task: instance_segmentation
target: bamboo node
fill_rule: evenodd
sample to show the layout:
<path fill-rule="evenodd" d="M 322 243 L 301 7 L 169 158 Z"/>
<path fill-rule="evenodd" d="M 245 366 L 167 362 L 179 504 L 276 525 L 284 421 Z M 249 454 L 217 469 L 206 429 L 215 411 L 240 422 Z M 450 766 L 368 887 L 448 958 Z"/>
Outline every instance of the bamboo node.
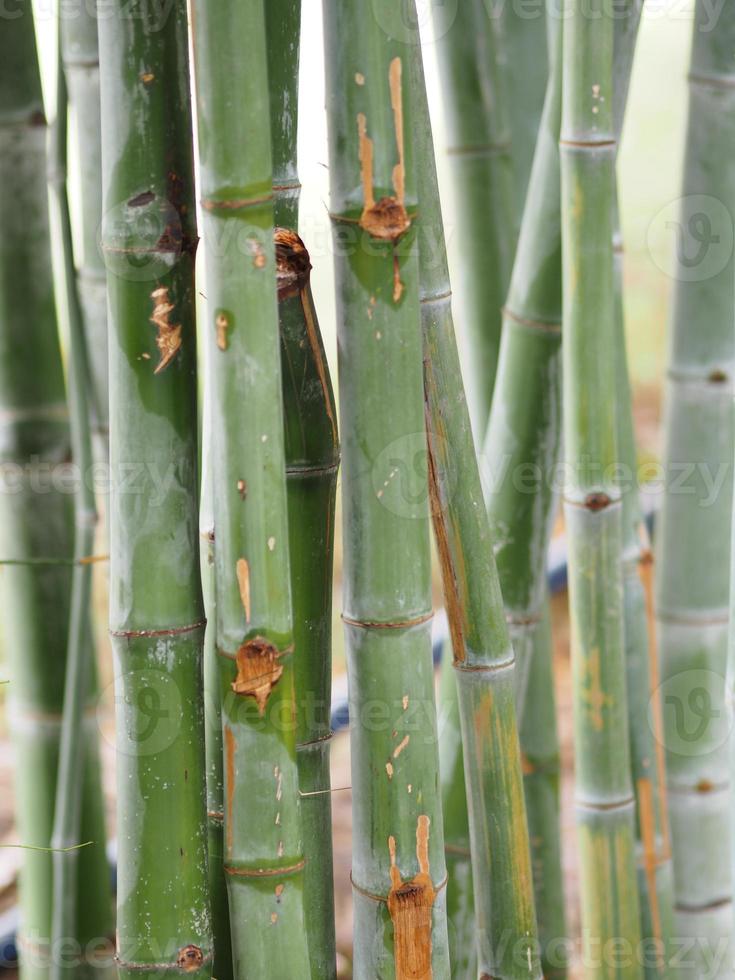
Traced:
<path fill-rule="evenodd" d="M 202 949 L 194 944 L 190 944 L 182 948 L 177 955 L 177 966 L 186 972 L 192 972 L 198 969 L 202 966 L 204 959 Z"/>
<path fill-rule="evenodd" d="M 608 507 L 612 502 L 611 498 L 605 493 L 601 491 L 598 491 L 587 494 L 584 500 L 584 507 L 593 512 L 598 512 Z"/>
<path fill-rule="evenodd" d="M 279 661 L 281 654 L 276 647 L 264 638 L 259 636 L 244 643 L 239 649 L 236 656 L 237 676 L 231 687 L 236 694 L 254 698 L 258 706 L 259 715 L 263 718 L 268 698 L 282 675 L 283 668 Z"/>
<path fill-rule="evenodd" d="M 374 238 L 385 241 L 395 242 L 410 228 L 411 220 L 405 207 L 396 197 L 383 197 L 373 205 L 364 209 L 359 222 L 361 227 Z"/>

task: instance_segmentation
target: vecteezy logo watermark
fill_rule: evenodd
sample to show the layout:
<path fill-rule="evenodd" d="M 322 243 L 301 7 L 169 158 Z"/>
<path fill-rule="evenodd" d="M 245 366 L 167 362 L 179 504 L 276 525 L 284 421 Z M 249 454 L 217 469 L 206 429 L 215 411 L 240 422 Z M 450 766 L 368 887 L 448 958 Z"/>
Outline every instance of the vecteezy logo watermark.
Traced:
<path fill-rule="evenodd" d="M 725 269 L 732 256 L 735 237 L 732 216 L 726 206 L 716 198 L 708 195 L 694 194 L 671 201 L 658 212 L 649 225 L 646 238 L 649 252 L 657 266 L 670 278 L 686 282 L 699 282 L 715 277 Z M 673 237 L 673 254 L 669 248 Z M 667 254 L 667 260 L 660 259 L 663 254 Z"/>
<path fill-rule="evenodd" d="M 690 669 L 673 674 L 664 680 L 649 702 L 649 724 L 656 737 L 660 737 L 656 723 L 656 698 L 660 698 L 660 702 L 664 725 L 663 742 L 669 754 L 684 757 L 705 756 L 721 748 L 728 739 L 732 726 L 732 719 L 723 702 L 724 678 L 718 673 L 702 669 Z"/>
<path fill-rule="evenodd" d="M 427 43 L 438 40 L 448 32 L 456 18 L 459 0 L 412 0 L 398 0 L 394 3 L 387 4 L 381 0 L 372 0 L 372 9 L 376 22 L 389 36 L 405 44 L 420 44 L 422 39 Z"/>

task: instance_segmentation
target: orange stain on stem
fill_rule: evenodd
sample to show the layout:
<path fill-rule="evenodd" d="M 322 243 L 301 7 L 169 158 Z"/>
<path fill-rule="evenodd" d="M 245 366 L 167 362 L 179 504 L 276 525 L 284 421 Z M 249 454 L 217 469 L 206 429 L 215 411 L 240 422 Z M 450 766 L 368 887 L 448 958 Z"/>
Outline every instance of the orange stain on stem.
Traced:
<path fill-rule="evenodd" d="M 432 980 L 432 908 L 437 894 L 430 876 L 428 847 L 430 822 L 428 815 L 419 815 L 416 833 L 416 854 L 419 867 L 419 873 L 408 882 L 403 882 L 397 863 L 397 851 L 395 838 L 391 835 L 388 840 L 391 886 L 387 901 L 388 909 L 394 929 L 394 956 L 395 980 Z"/>

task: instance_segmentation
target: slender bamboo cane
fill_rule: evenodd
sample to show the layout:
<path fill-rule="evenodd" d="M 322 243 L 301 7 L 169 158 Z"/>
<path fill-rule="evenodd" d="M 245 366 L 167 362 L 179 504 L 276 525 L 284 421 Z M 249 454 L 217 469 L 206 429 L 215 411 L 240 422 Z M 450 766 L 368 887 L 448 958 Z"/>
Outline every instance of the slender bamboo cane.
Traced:
<path fill-rule="evenodd" d="M 47 204 L 45 126 L 33 24 L 29 10 L 5 22 L 0 38 L 0 214 L 4 233 L 0 249 L 0 453 L 3 481 L 0 547 L 1 558 L 19 563 L 2 571 L 3 633 L 13 675 L 10 714 L 18 760 L 16 788 L 18 826 L 22 842 L 38 848 L 49 847 L 52 829 L 62 711 L 72 565 L 72 512 L 60 481 L 71 444 L 55 318 Z M 81 839 L 96 842 L 79 853 L 79 878 L 90 904 L 81 899 L 78 928 L 63 952 L 76 963 L 79 953 L 73 941 L 83 944 L 109 933 L 110 911 L 99 773 L 90 748 L 83 777 Z M 23 978 L 49 977 L 52 909 L 52 854 L 25 850 L 21 881 L 22 935 L 20 939 Z M 40 557 L 44 564 L 30 567 Z"/>
<path fill-rule="evenodd" d="M 613 215 L 616 147 L 613 122 L 613 17 L 601 1 L 584 10 L 579 0 L 568 0 L 564 30 L 563 110 L 560 146 L 562 181 L 562 222 L 564 289 L 564 420 L 566 455 L 565 516 L 568 535 L 572 640 L 577 817 L 580 852 L 583 942 L 587 976 L 640 978 L 639 947 L 640 939 L 639 906 L 635 866 L 634 809 L 629 742 L 619 736 L 628 727 L 622 594 L 622 553 L 620 490 L 616 482 L 617 452 L 615 372 L 609 370 L 616 357 L 613 258 Z M 622 956 L 611 955 L 611 940 L 624 950 Z"/>
<path fill-rule="evenodd" d="M 651 978 L 664 975 L 674 933 L 673 908 L 673 868 L 670 848 L 659 674 L 653 626 L 652 585 L 653 561 L 646 527 L 641 511 L 637 481 L 637 456 L 626 354 L 622 289 L 622 255 L 620 236 L 616 235 L 615 268 L 617 346 L 617 391 L 619 399 L 617 414 L 617 435 L 622 473 L 623 595 L 629 725 L 633 784 L 636 800 L 636 828 L 638 844 L 638 880 L 645 975 Z"/>
<path fill-rule="evenodd" d="M 76 158 L 79 171 L 80 232 L 79 240 L 78 285 L 87 347 L 91 382 L 88 397 L 95 456 L 106 464 L 109 453 L 108 360 L 106 277 L 104 259 L 98 240 L 102 209 L 101 147 L 100 130 L 100 93 L 97 21 L 94 4 L 80 3 L 71 11 L 62 13 L 60 28 L 62 61 L 76 137 Z"/>
<path fill-rule="evenodd" d="M 523 213 L 546 91 L 549 65 L 548 50 L 548 29 L 544 4 L 534 5 L 533 9 L 527 9 L 517 0 L 511 0 L 502 4 L 498 14 L 502 39 L 502 66 L 506 79 L 507 110 L 510 126 L 514 184 L 516 199 L 515 213 L 519 222 Z"/>
<path fill-rule="evenodd" d="M 266 5 L 266 31 L 268 51 L 268 65 L 275 225 L 296 232 L 298 225 L 298 212 L 301 186 L 298 175 L 297 156 L 299 71 L 301 15 L 301 0 L 270 0 Z"/>
<path fill-rule="evenodd" d="M 426 457 L 417 261 L 413 226 L 417 207 L 414 171 L 413 120 L 401 9 L 387 0 L 368 5 L 352 0 L 329 0 L 324 4 L 331 197 L 336 251 L 337 306 L 343 451 L 345 618 L 350 689 L 353 808 L 354 972 L 356 978 L 448 977 L 444 846 L 438 784 L 436 724 L 430 637 L 431 599 Z"/>
<path fill-rule="evenodd" d="M 80 951 L 66 957 L 60 954 L 67 942 L 80 936 L 80 926 L 85 926 L 85 908 L 100 907 L 97 919 L 103 926 L 102 936 L 112 934 L 111 896 L 106 878 L 104 811 L 99 778 L 99 761 L 95 739 L 84 731 L 84 711 L 90 695 L 94 666 L 94 641 L 91 618 L 92 563 L 87 560 L 93 553 L 97 518 L 92 481 L 92 450 L 87 392 L 89 384 L 86 345 L 74 263 L 72 233 L 66 185 L 67 103 L 64 71 L 59 56 L 55 120 L 49 131 L 50 198 L 57 239 L 54 253 L 58 316 L 68 345 L 68 382 L 72 457 L 76 470 L 74 558 L 76 562 L 72 574 L 71 606 L 66 657 L 66 671 L 52 841 L 55 850 L 53 861 L 52 947 L 57 951 L 50 964 L 53 979 L 79 970 Z M 96 881 L 88 882 L 79 879 L 81 852 L 75 848 L 80 842 L 85 768 L 93 772 L 99 796 L 95 806 L 97 865 Z"/>
<path fill-rule="evenodd" d="M 556 508 L 555 482 L 561 439 L 561 252 L 559 138 L 561 107 L 562 42 L 560 16 L 552 3 L 548 8 L 550 70 L 545 101 L 507 304 L 505 308 L 496 390 L 483 449 L 482 466 L 499 576 L 516 659 L 517 708 L 531 844 L 539 935 L 545 975 L 562 975 L 566 970 L 565 947 L 559 940 L 566 935 L 561 864 L 559 812 L 560 766 L 552 669 L 552 647 L 546 587 L 546 555 Z"/>
<path fill-rule="evenodd" d="M 279 228 L 275 236 L 278 283 L 289 523 L 289 541 L 294 620 L 295 676 L 297 697 L 296 730 L 298 765 L 306 865 L 304 879 L 306 924 L 312 977 L 336 978 L 330 779 L 331 635 L 332 579 L 336 489 L 339 455 L 336 421 L 337 411 L 309 284 L 310 260 L 302 241 L 291 231 Z"/>
<path fill-rule="evenodd" d="M 622 476 L 623 610 L 626 659 L 628 714 L 633 785 L 636 802 L 638 881 L 644 973 L 648 977 L 665 976 L 674 934 L 673 909 L 673 870 L 670 847 L 659 673 L 653 621 L 653 558 L 639 500 L 637 457 L 630 382 L 627 363 L 623 295 L 623 252 L 616 201 L 614 209 L 614 262 L 617 388 L 617 437 Z M 613 107 L 615 132 L 621 133 L 643 0 L 629 0 L 619 11 L 615 26 L 614 84 Z"/>
<path fill-rule="evenodd" d="M 421 216 L 419 230 L 419 285 L 423 339 L 424 387 L 433 522 L 441 563 L 457 687 L 462 736 L 472 871 L 479 974 L 505 978 L 540 977 L 529 844 L 514 699 L 514 657 L 508 634 L 462 379 L 451 311 L 451 291 L 445 249 L 430 118 L 426 96 L 420 45 L 413 48 L 411 78 L 418 196 Z"/>
<path fill-rule="evenodd" d="M 451 648 L 448 642 L 443 650 L 439 689 L 439 735 L 440 781 L 445 841 L 445 853 L 448 876 L 447 891 L 447 909 L 449 948 L 452 980 L 477 980 L 478 946 L 475 929 L 475 909 L 470 848 L 468 804 L 465 786 L 464 763 L 457 685 Z"/>
<path fill-rule="evenodd" d="M 310 286 L 310 260 L 306 248 L 296 233 L 300 192 L 297 163 L 298 91 L 301 15 L 301 0 L 271 0 L 266 7 L 274 199 L 276 260 L 283 387 L 290 560 L 294 622 L 295 680 L 297 699 L 297 756 L 304 833 L 306 924 L 312 975 L 327 980 L 336 976 L 336 964 L 330 783 L 331 627 L 333 552 L 339 447 L 336 424 L 337 411 Z"/>
<path fill-rule="evenodd" d="M 477 444 L 481 444 L 489 413 L 497 367 L 501 328 L 501 311 L 511 272 L 516 241 L 515 195 L 510 121 L 507 110 L 507 80 L 502 62 L 502 41 L 499 18 L 491 16 L 483 0 L 467 0 L 457 5 L 453 23 L 437 40 L 438 63 L 442 85 L 457 225 L 460 319 L 467 333 L 469 355 L 466 372 L 471 417 Z"/>
<path fill-rule="evenodd" d="M 104 219 L 101 236 L 108 269 L 112 485 L 111 508 L 111 621 L 117 705 L 118 789 L 118 973 L 124 978 L 160 976 L 166 970 L 183 970 L 197 977 L 211 976 L 212 941 L 207 883 L 204 734 L 204 717 L 201 678 L 204 623 L 197 551 L 197 453 L 196 354 L 193 275 L 196 239 L 189 90 L 186 6 L 178 1 L 162 21 L 151 8 L 132 18 L 122 0 L 100 17 Z"/>
<path fill-rule="evenodd" d="M 224 865 L 224 769 L 220 677 L 216 646 L 215 536 L 214 521 L 214 497 L 212 457 L 213 448 L 212 413 L 213 383 L 208 353 L 204 351 L 206 362 L 202 430 L 200 526 L 200 568 L 206 623 L 203 658 L 204 662 L 203 672 L 206 734 L 205 743 L 207 799 L 209 892 L 210 897 L 214 948 L 213 974 L 219 980 L 229 980 L 233 975 L 232 951 L 226 879 Z"/>
<path fill-rule="evenodd" d="M 199 0 L 193 4 L 202 191 L 207 258 L 208 342 L 214 379 L 212 408 L 217 628 L 216 643 L 220 667 L 224 748 L 224 847 L 235 975 L 241 978 L 303 976 L 308 964 L 303 895 L 304 865 L 294 726 L 294 662 L 273 235 L 272 179 L 264 11 L 261 0 L 233 5 L 224 13 Z M 232 425 L 242 403 L 246 404 L 247 424 Z M 246 113 L 232 116 L 233 91 Z"/>
<path fill-rule="evenodd" d="M 676 287 L 670 335 L 666 398 L 664 466 L 667 477 L 657 541 L 657 610 L 665 710 L 666 761 L 677 911 L 677 937 L 731 937 L 732 873 L 724 854 L 732 846 L 730 762 L 727 747 L 727 721 L 721 679 L 725 673 L 728 619 L 733 426 L 732 409 L 734 362 L 732 220 L 735 209 L 735 8 L 727 4 L 720 13 L 715 31 L 708 26 L 706 4 L 696 3 L 690 78 L 689 115 L 680 216 L 676 224 Z M 709 971 L 710 976 L 730 976 L 730 965 L 723 964 L 720 972 Z"/>

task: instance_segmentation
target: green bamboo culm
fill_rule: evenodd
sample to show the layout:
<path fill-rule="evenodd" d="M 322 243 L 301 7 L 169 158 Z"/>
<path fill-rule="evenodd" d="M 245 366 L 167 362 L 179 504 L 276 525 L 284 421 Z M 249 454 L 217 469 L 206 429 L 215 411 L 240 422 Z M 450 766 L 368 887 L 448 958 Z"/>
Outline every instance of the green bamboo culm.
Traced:
<path fill-rule="evenodd" d="M 57 313 L 66 345 L 68 360 L 67 382 L 72 456 L 78 482 L 74 502 L 74 559 L 62 723 L 52 839 L 53 873 L 52 946 L 60 952 L 70 937 L 79 937 L 90 907 L 99 903 L 99 920 L 104 926 L 103 936 L 111 937 L 113 929 L 111 896 L 106 869 L 104 811 L 99 773 L 99 758 L 94 731 L 85 730 L 85 709 L 90 701 L 95 670 L 91 604 L 93 556 L 97 518 L 94 490 L 91 478 L 93 460 L 88 398 L 90 383 L 83 318 L 78 291 L 66 181 L 67 131 L 67 101 L 65 71 L 58 51 L 55 119 L 49 130 L 49 166 L 51 211 L 55 241 L 53 250 Z M 79 874 L 84 855 L 77 847 L 81 842 L 83 792 L 85 768 L 93 772 L 97 789 L 94 879 L 81 882 Z M 57 954 L 52 958 L 50 976 L 55 980 L 70 973 L 96 975 L 94 962 L 74 951 L 71 957 Z"/>
<path fill-rule="evenodd" d="M 735 362 L 732 223 L 735 206 L 735 8 L 724 6 L 713 31 L 704 2 L 696 3 L 689 83 L 689 117 L 679 216 L 671 214 L 676 250 L 674 305 L 670 328 L 663 463 L 667 477 L 657 538 L 657 616 L 665 715 L 666 761 L 677 911 L 676 935 L 697 939 L 695 953 L 704 954 L 703 940 L 732 943 L 732 871 L 724 855 L 732 844 L 731 770 L 727 742 L 728 722 L 722 680 L 726 669 L 729 599 L 733 424 L 732 407 Z M 701 959 L 691 975 L 730 976 L 726 956 L 717 973 Z"/>
<path fill-rule="evenodd" d="M 336 406 L 310 284 L 311 265 L 308 251 L 297 233 L 300 187 L 297 155 L 301 3 L 290 0 L 270 0 L 266 7 L 274 197 L 276 266 L 277 273 L 293 613 L 294 619 L 297 757 L 304 839 L 305 873 L 305 914 L 312 976 L 329 980 L 336 976 L 335 923 L 330 793 L 332 598 L 336 488 L 339 459 Z"/>
<path fill-rule="evenodd" d="M 275 237 L 278 286 L 291 574 L 293 597 L 296 693 L 296 739 L 305 857 L 305 915 L 312 977 L 335 980 L 336 963 L 330 780 L 331 638 L 332 584 L 336 491 L 339 456 L 336 405 L 309 282 L 311 261 L 303 243 L 292 230 L 277 228 Z"/>
<path fill-rule="evenodd" d="M 664 975 L 674 936 L 673 900 L 673 875 L 668 818 L 659 671 L 653 626 L 653 562 L 646 525 L 642 514 L 637 483 L 637 459 L 630 386 L 627 366 L 622 295 L 622 253 L 619 243 L 615 255 L 618 420 L 617 431 L 620 461 L 624 479 L 622 486 L 622 543 L 623 605 L 632 778 L 636 801 L 636 817 L 638 880 L 645 976 L 652 978 Z"/>
<path fill-rule="evenodd" d="M 178 969 L 200 978 L 211 976 L 212 941 L 208 889 L 202 665 L 204 618 L 198 560 L 196 354 L 194 287 L 195 221 L 186 8 L 178 1 L 162 22 L 152 8 L 133 18 L 121 0 L 99 22 L 101 76 L 104 220 L 102 230 L 108 282 L 111 443 L 111 623 L 117 705 L 118 810 L 118 971 L 120 978 L 143 978 Z"/>
<path fill-rule="evenodd" d="M 224 862 L 224 766 L 219 663 L 216 650 L 215 532 L 214 527 L 214 497 L 212 455 L 213 451 L 212 410 L 213 386 L 209 356 L 205 350 L 204 403 L 202 417 L 200 528 L 200 569 L 204 606 L 207 621 L 203 654 L 203 678 L 205 709 L 205 739 L 209 891 L 214 949 L 213 975 L 220 980 L 231 980 L 233 970 L 228 898 Z"/>
<path fill-rule="evenodd" d="M 264 9 L 262 0 L 249 0 L 222 12 L 199 0 L 193 4 L 193 30 L 207 278 L 206 344 L 211 359 L 215 553 L 216 649 L 219 662 L 224 752 L 224 869 L 227 878 L 234 974 L 241 978 L 303 976 L 308 963 L 304 908 L 304 856 L 295 744 L 294 659 L 274 246 L 271 151 Z M 232 93 L 247 112 L 231 116 Z M 244 423 L 233 424 L 245 410 Z"/>
<path fill-rule="evenodd" d="M 544 975 L 562 976 L 566 969 L 565 946 L 558 940 L 566 935 L 560 841 L 560 764 L 552 665 L 553 651 L 546 581 L 546 557 L 556 511 L 555 480 L 561 445 L 561 218 L 559 148 L 562 88 L 562 23 L 555 2 L 547 7 L 549 34 L 549 78 L 509 292 L 504 312 L 496 388 L 481 458 L 483 478 L 507 620 L 516 657 L 516 700 L 534 877 L 536 909 Z"/>
<path fill-rule="evenodd" d="M 327 112 L 330 147 L 331 210 L 334 230 L 343 468 L 344 604 L 350 694 L 353 806 L 354 977 L 360 980 L 448 977 L 444 844 L 438 784 L 437 741 L 430 631 L 431 611 L 429 532 L 421 338 L 414 222 L 418 208 L 414 172 L 414 126 L 402 10 L 386 0 L 368 6 L 355 0 L 329 0 L 324 4 Z"/>
<path fill-rule="evenodd" d="M 441 565 L 457 689 L 462 738 L 478 957 L 477 974 L 507 978 L 540 977 L 530 855 L 514 698 L 514 658 L 507 627 L 475 453 L 451 311 L 451 289 L 447 265 L 432 136 L 420 46 L 412 48 L 411 73 L 418 199 L 420 208 L 419 239 L 419 286 L 423 340 L 424 386 L 432 515 Z"/>
<path fill-rule="evenodd" d="M 18 762 L 16 784 L 18 832 L 23 843 L 39 850 L 25 850 L 20 885 L 20 906 L 23 923 L 19 942 L 23 980 L 49 977 L 53 903 L 52 854 L 46 851 L 52 838 L 68 640 L 72 627 L 69 618 L 74 563 L 71 498 L 51 484 L 40 494 L 39 484 L 63 473 L 71 446 L 52 282 L 47 181 L 46 129 L 31 10 L 25 10 L 20 17 L 8 19 L 0 35 L 0 215 L 5 233 L 0 248 L 0 415 L 0 456 L 3 480 L 0 557 L 13 563 L 2 574 L 3 636 L 13 675 L 8 709 Z M 92 939 L 110 935 L 112 921 L 104 842 L 104 810 L 94 747 L 94 723 L 90 718 L 81 791 L 81 823 L 78 840 L 96 842 L 78 852 L 78 925 L 71 939 L 84 946 Z M 76 966 L 80 950 L 66 946 L 64 954 Z"/>
<path fill-rule="evenodd" d="M 628 731 L 622 592 L 622 546 L 620 490 L 615 480 L 618 461 L 615 372 L 609 369 L 617 357 L 614 302 L 613 221 L 616 145 L 613 121 L 613 81 L 614 19 L 601 0 L 588 9 L 578 0 L 568 0 L 564 28 L 563 108 L 560 147 L 561 166 L 564 315 L 564 433 L 566 453 L 565 517 L 568 536 L 576 772 L 575 792 L 580 859 L 583 947 L 588 977 L 640 978 L 640 930 L 635 858 L 634 807 L 629 743 L 620 733 Z M 611 939 L 625 944 L 625 956 L 610 958 L 606 953 Z"/>
<path fill-rule="evenodd" d="M 638 471 L 631 388 L 627 362 L 623 292 L 623 246 L 616 199 L 613 208 L 614 221 L 613 230 L 617 389 L 617 427 L 618 455 L 621 467 L 623 610 L 627 682 L 628 717 L 633 787 L 636 803 L 637 866 L 644 976 L 654 978 L 665 974 L 674 936 L 673 905 L 673 876 L 668 819 L 660 679 L 654 624 L 653 595 L 653 558 L 642 512 L 637 477 Z M 613 114 L 615 133 L 622 131 L 635 47 L 643 5 L 642 0 L 629 0 L 619 8 L 615 25 Z"/>
<path fill-rule="evenodd" d="M 98 242 L 102 211 L 100 88 L 97 19 L 93 3 L 79 3 L 71 13 L 62 14 L 60 21 L 60 51 L 72 119 L 79 179 L 75 188 L 79 204 L 79 220 L 77 280 L 85 334 L 90 382 L 87 397 L 95 458 L 107 464 L 109 452 L 109 411 L 106 274 L 103 254 Z"/>
<path fill-rule="evenodd" d="M 501 5 L 497 14 L 502 41 L 501 50 L 501 66 L 506 79 L 505 89 L 511 138 L 511 156 L 513 164 L 513 180 L 516 199 L 515 213 L 518 223 L 522 218 L 544 103 L 549 69 L 548 43 L 551 38 L 544 4 L 534 5 L 531 12 L 518 2 L 506 2 Z"/>
<path fill-rule="evenodd" d="M 485 0 L 465 0 L 456 6 L 456 13 L 449 29 L 439 30 L 436 47 L 443 94 L 456 221 L 458 275 L 457 298 L 468 347 L 465 373 L 476 444 L 481 445 L 489 414 L 497 366 L 501 332 L 502 308 L 510 278 L 516 241 L 515 187 L 507 88 L 510 81 L 503 62 L 503 42 L 499 18 L 490 15 Z"/>

